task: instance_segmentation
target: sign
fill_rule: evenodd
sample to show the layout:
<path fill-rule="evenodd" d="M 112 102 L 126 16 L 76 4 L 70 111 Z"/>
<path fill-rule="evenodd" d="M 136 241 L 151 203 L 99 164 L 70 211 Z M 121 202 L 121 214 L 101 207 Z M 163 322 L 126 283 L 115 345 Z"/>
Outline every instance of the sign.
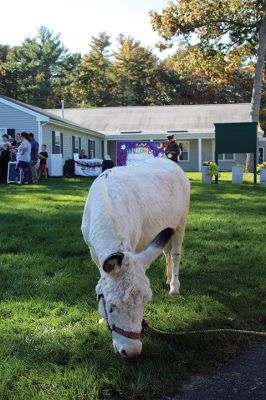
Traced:
<path fill-rule="evenodd" d="M 95 177 L 99 175 L 102 171 L 102 160 L 100 159 L 77 159 L 79 160 L 75 160 L 75 175 L 89 177 Z"/>
<path fill-rule="evenodd" d="M 227 153 L 254 153 L 254 185 L 257 180 L 256 170 L 257 158 L 257 130 L 258 122 L 243 122 L 241 123 L 215 123 L 215 161 L 218 165 L 218 154 Z M 216 183 L 218 183 L 218 176 L 216 176 Z"/>
<path fill-rule="evenodd" d="M 8 183 L 14 183 L 16 182 L 15 177 L 15 171 L 17 162 L 9 162 L 8 165 L 7 182 Z M 18 183 L 21 183 L 22 177 L 22 171 L 20 168 L 20 177 Z"/>
<path fill-rule="evenodd" d="M 151 142 L 147 141 L 143 142 L 122 142 L 118 141 L 116 145 L 117 162 L 117 166 L 134 165 L 138 164 L 150 158 L 159 157 L 164 157 L 164 149 L 165 145 L 163 141 Z"/>
<path fill-rule="evenodd" d="M 252 153 L 257 152 L 257 122 L 248 122 L 246 123 L 219 123 L 215 124 L 215 146 L 217 154 L 228 153 Z"/>

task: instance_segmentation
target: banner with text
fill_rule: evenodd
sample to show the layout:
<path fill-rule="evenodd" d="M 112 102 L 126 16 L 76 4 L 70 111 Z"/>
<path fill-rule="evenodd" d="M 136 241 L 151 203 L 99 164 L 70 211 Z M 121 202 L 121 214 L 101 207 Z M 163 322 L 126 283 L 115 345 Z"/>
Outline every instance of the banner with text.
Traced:
<path fill-rule="evenodd" d="M 157 142 L 122 142 L 118 141 L 116 145 L 117 162 L 117 166 L 134 165 L 138 164 L 150 158 L 159 157 L 164 157 L 164 149 L 165 145 L 163 141 Z"/>

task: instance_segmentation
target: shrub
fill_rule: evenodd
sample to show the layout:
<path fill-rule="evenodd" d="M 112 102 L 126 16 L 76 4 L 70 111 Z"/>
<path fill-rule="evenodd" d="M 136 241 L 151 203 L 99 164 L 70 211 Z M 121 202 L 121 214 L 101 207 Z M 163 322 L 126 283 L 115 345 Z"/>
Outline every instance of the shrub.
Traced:
<path fill-rule="evenodd" d="M 207 173 L 208 175 L 213 176 L 213 175 L 216 176 L 220 176 L 219 167 L 215 162 L 211 161 L 210 161 L 203 162 L 202 166 L 208 166 Z"/>
<path fill-rule="evenodd" d="M 260 173 L 260 169 L 262 168 L 266 168 L 266 161 L 262 163 L 257 165 L 257 166 L 256 170 L 258 174 Z"/>

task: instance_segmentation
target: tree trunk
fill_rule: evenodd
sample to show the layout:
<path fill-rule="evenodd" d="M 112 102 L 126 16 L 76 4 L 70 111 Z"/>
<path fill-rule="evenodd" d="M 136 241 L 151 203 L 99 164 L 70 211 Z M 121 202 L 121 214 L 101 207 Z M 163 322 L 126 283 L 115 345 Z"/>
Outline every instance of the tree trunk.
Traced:
<path fill-rule="evenodd" d="M 258 122 L 259 120 L 260 109 L 261 97 L 262 85 L 264 66 L 265 53 L 266 39 L 266 0 L 264 0 L 263 5 L 263 16 L 260 25 L 258 35 L 258 45 L 257 60 L 254 81 L 252 93 L 251 106 L 250 118 L 251 122 Z M 253 154 L 247 154 L 246 167 L 247 172 L 253 172 Z"/>

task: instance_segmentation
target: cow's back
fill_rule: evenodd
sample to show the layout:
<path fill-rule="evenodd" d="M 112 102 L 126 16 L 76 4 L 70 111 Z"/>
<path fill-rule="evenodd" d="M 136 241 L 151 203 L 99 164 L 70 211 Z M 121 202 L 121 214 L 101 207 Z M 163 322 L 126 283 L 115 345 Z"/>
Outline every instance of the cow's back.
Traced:
<path fill-rule="evenodd" d="M 84 211 L 82 229 L 84 237 L 87 243 L 96 240 L 96 231 L 103 229 L 107 233 L 104 240 L 113 241 L 112 248 L 116 247 L 118 243 L 123 242 L 123 250 L 140 251 L 163 229 L 167 227 L 176 228 L 182 218 L 186 218 L 189 205 L 190 184 L 182 169 L 172 161 L 155 158 L 137 166 L 117 167 L 102 174 L 92 185 Z M 85 236 L 90 237 L 87 241 Z"/>

